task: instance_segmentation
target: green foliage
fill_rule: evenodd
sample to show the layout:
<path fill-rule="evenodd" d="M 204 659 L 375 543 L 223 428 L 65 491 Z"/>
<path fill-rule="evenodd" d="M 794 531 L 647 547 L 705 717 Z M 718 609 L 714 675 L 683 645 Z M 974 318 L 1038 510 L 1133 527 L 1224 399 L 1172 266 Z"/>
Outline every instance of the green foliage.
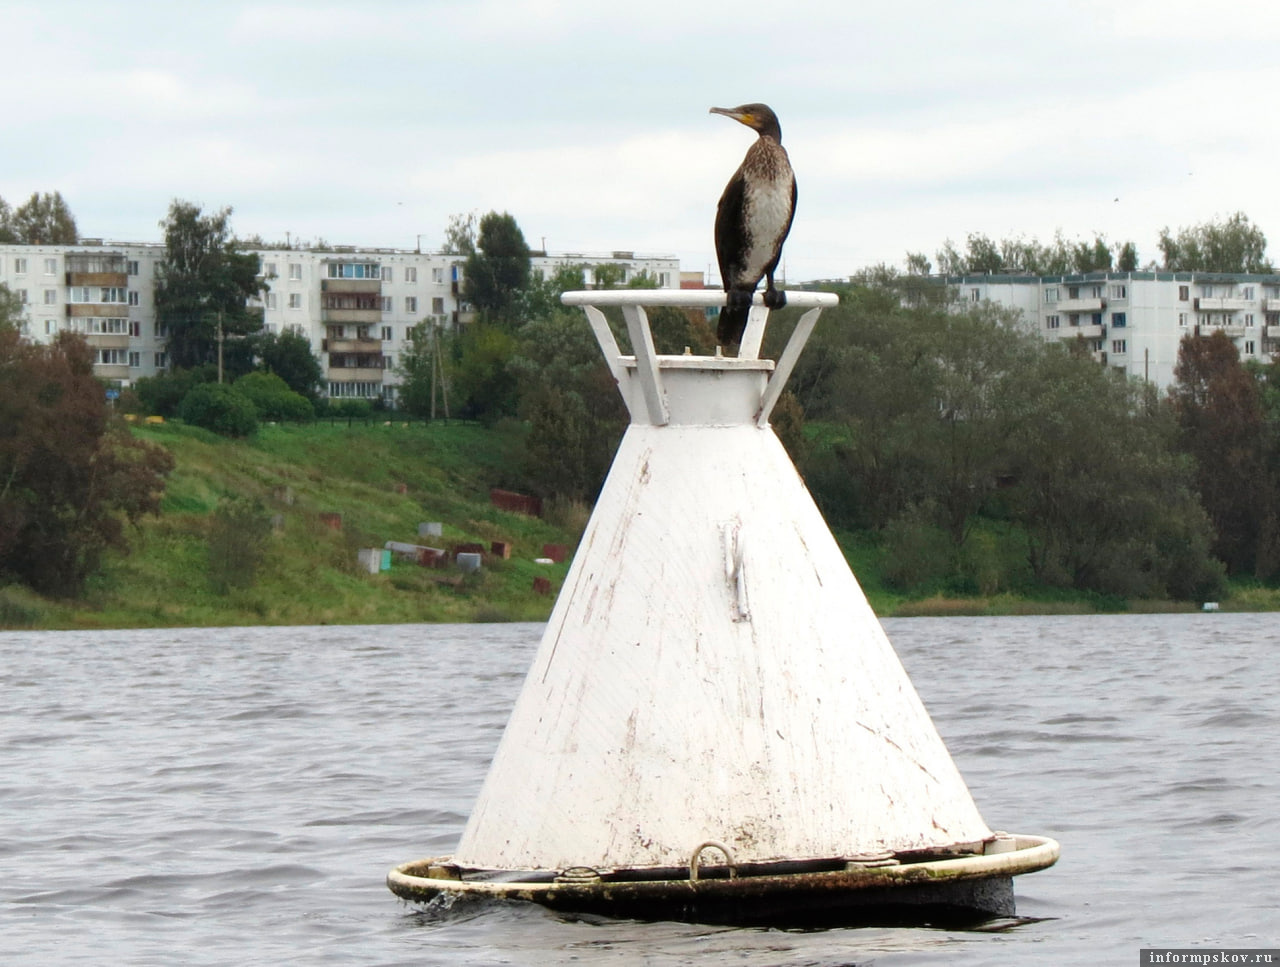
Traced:
<path fill-rule="evenodd" d="M 517 338 L 508 327 L 481 320 L 469 325 L 448 342 L 450 357 L 448 369 L 451 399 L 454 415 L 491 425 L 498 420 L 516 414 L 518 400 L 516 378 L 508 365 L 516 350 Z"/>
<path fill-rule="evenodd" d="M 449 357 L 447 346 L 450 337 L 442 336 L 436 324 L 428 320 L 411 328 L 408 334 L 408 347 L 400 356 L 398 371 L 401 381 L 398 397 L 398 407 L 413 415 L 425 418 L 435 416 L 439 405 L 441 414 L 447 412 L 448 389 L 446 368 Z"/>
<path fill-rule="evenodd" d="M 208 577 L 210 586 L 215 593 L 225 595 L 233 589 L 252 587 L 265 557 L 271 533 L 270 516 L 259 501 L 242 498 L 224 498 L 219 503 L 211 521 L 208 542 Z"/>
<path fill-rule="evenodd" d="M 290 390 L 313 402 L 318 398 L 319 386 L 324 376 L 320 361 L 312 351 L 310 340 L 300 333 L 287 331 L 278 335 L 271 332 L 263 332 L 253 342 L 253 346 L 264 370 L 281 378 Z"/>
<path fill-rule="evenodd" d="M 939 272 L 949 275 L 1000 274 L 1057 275 L 1110 270 L 1117 260 L 1121 262 L 1120 269 L 1134 270 L 1137 266 L 1137 251 L 1132 242 L 1123 243 L 1113 252 L 1110 244 L 1101 236 L 1095 236 L 1091 242 L 1082 240 L 1070 241 L 1058 232 L 1051 243 L 1043 244 L 1034 239 L 1016 238 L 993 240 L 980 233 L 969 234 L 963 253 L 948 239 L 936 254 Z M 921 270 L 928 271 L 928 260 L 920 253 L 908 253 L 909 272 L 919 275 Z"/>
<path fill-rule="evenodd" d="M 92 375 L 92 353 L 82 337 L 62 332 L 50 346 L 25 343 L 13 329 L 0 329 L 0 574 L 15 578 L 43 594 L 78 595 L 108 549 L 127 549 L 123 525 L 157 511 L 165 479 L 173 464 L 165 451 L 133 439 L 122 425 L 109 419 L 101 384 Z"/>
<path fill-rule="evenodd" d="M 245 374 L 232 385 L 251 402 L 260 420 L 304 422 L 314 418 L 315 412 L 312 403 L 305 397 L 293 391 L 283 379 L 273 373 L 258 371 Z"/>
<path fill-rule="evenodd" d="M 134 389 L 143 411 L 148 414 L 161 416 L 167 419 L 177 416 L 183 400 L 196 385 L 217 380 L 216 366 L 211 364 L 187 369 L 176 369 L 153 376 L 140 378 L 135 384 Z"/>
<path fill-rule="evenodd" d="M 451 215 L 444 234 L 444 240 L 441 250 L 441 254 L 469 256 L 476 250 L 476 232 L 477 218 L 475 212 Z"/>
<path fill-rule="evenodd" d="M 219 326 L 228 345 L 260 330 L 262 323 L 262 310 L 250 310 L 245 303 L 264 289 L 266 282 L 258 278 L 258 259 L 254 254 L 241 252 L 230 228 L 230 206 L 205 215 L 198 204 L 175 200 L 161 226 L 165 231 L 165 257 L 157 267 L 154 297 L 157 322 L 169 329 L 167 352 L 174 367 L 191 367 L 216 361 Z"/>
<path fill-rule="evenodd" d="M 40 193 L 36 192 L 8 218 L 12 243 L 31 245 L 64 244 L 77 244 L 78 232 L 74 217 L 60 193 Z"/>
<path fill-rule="evenodd" d="M 21 329 L 25 319 L 24 307 L 19 297 L 4 284 L 0 282 L 0 332 L 9 331 L 17 334 Z"/>
<path fill-rule="evenodd" d="M 1243 212 L 1236 212 L 1222 221 L 1209 222 L 1181 229 L 1174 236 L 1167 227 L 1161 230 L 1158 246 L 1163 256 L 1164 269 L 1170 271 L 1204 271 L 1211 272 L 1269 274 L 1276 270 L 1266 256 L 1266 237 L 1260 228 L 1252 223 Z"/>
<path fill-rule="evenodd" d="M 184 398 L 179 410 L 180 417 L 189 425 L 201 427 L 225 436 L 240 437 L 251 435 L 257 430 L 258 419 L 254 404 L 243 394 L 231 385 L 215 383 L 201 383 L 193 388 Z"/>
<path fill-rule="evenodd" d="M 476 250 L 469 254 L 466 261 L 463 287 L 465 300 L 491 319 L 513 324 L 520 293 L 528 286 L 530 271 L 530 250 L 516 221 L 510 214 L 491 211 L 480 219 Z"/>

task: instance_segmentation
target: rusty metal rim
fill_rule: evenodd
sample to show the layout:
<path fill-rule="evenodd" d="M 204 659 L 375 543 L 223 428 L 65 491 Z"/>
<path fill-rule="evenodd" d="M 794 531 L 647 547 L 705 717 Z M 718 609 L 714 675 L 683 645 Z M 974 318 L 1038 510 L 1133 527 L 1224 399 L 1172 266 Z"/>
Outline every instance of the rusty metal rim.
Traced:
<path fill-rule="evenodd" d="M 1047 837 L 1016 835 L 1016 849 L 1008 852 L 957 857 L 876 868 L 764 875 L 732 879 L 599 881 L 588 884 L 563 882 L 470 880 L 418 876 L 406 871 L 450 864 L 451 857 L 422 859 L 399 865 L 388 873 L 387 884 L 391 891 L 404 899 L 421 902 L 443 894 L 517 899 L 543 903 L 606 892 L 620 896 L 657 898 L 678 893 L 760 894 L 773 890 L 796 890 L 811 884 L 814 888 L 852 890 L 881 887 L 909 887 L 927 884 L 1012 876 L 1044 869 L 1052 865 L 1059 858 L 1060 844 Z"/>

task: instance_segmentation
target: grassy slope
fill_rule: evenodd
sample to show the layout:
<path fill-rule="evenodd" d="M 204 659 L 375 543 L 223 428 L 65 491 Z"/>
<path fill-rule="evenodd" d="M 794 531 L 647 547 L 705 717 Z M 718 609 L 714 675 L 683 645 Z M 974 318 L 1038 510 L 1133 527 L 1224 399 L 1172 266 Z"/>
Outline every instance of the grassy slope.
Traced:
<path fill-rule="evenodd" d="M 178 462 L 166 492 L 162 515 L 131 533 L 132 554 L 112 556 L 82 601 L 73 606 L 20 597 L 7 622 L 46 627 L 98 627 L 497 620 L 544 620 L 553 600 L 532 592 L 533 577 L 546 575 L 557 590 L 567 567 L 534 564 L 544 543 L 575 543 L 577 534 L 549 522 L 497 510 L 488 501 L 489 488 L 511 483 L 510 467 L 519 455 L 519 430 L 461 425 L 397 425 L 264 427 L 253 440 L 234 442 L 180 424 L 138 428 L 137 435 L 170 448 Z M 207 533 L 211 513 L 225 494 L 260 500 L 269 513 L 283 516 L 253 587 L 220 596 L 210 590 L 207 577 Z M 427 570 L 405 562 L 380 575 L 361 574 L 355 567 L 357 549 L 396 540 L 418 543 L 417 524 L 423 521 L 442 521 L 445 535 L 436 543 L 511 541 L 512 559 L 489 561 L 479 574 L 461 580 L 458 572 Z M 322 525 L 320 513 L 341 512 L 344 526 L 340 534 Z M 14 611 L 28 620 L 14 622 Z"/>

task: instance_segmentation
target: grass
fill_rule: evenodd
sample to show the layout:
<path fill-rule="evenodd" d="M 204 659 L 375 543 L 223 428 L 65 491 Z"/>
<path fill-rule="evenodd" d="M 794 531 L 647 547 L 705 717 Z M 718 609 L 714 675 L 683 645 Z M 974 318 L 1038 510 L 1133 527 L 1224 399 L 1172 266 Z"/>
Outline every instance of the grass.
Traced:
<path fill-rule="evenodd" d="M 15 588 L 0 589 L 0 626 L 56 628 L 326 624 L 545 620 L 554 598 L 533 592 L 534 577 L 549 577 L 554 592 L 562 582 L 568 566 L 534 564 L 545 543 L 576 545 L 578 534 L 564 524 L 501 511 L 488 502 L 491 487 L 516 488 L 523 430 L 516 425 L 488 429 L 466 424 L 343 426 L 266 426 L 251 440 L 233 441 L 179 423 L 136 428 L 138 436 L 169 448 L 176 460 L 159 516 L 131 532 L 132 553 L 110 555 L 79 602 L 52 602 Z M 276 523 L 263 562 L 251 587 L 219 594 L 210 589 L 207 540 L 212 513 L 224 496 L 255 500 Z M 464 578 L 455 570 L 424 569 L 411 562 L 394 562 L 390 571 L 372 575 L 357 570 L 357 550 L 362 547 L 380 547 L 388 540 L 437 545 L 507 541 L 514 547 L 511 560 L 489 557 L 480 573 Z M 418 539 L 419 522 L 441 521 L 443 538 Z M 341 531 L 324 525 L 321 514 L 341 513 Z"/>

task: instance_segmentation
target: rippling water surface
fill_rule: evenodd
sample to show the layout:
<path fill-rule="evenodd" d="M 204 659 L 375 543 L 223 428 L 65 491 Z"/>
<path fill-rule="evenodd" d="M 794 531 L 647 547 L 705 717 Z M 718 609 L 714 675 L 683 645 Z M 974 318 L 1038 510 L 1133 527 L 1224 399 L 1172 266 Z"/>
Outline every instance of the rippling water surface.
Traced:
<path fill-rule="evenodd" d="M 1280 618 L 1271 615 L 1211 615 L 889 620 L 885 625 L 990 826 L 1058 838 L 1064 850 L 1057 867 L 1015 880 L 1020 915 L 1040 919 L 994 933 L 882 928 L 796 932 L 565 918 L 522 904 L 427 914 L 399 902 L 382 883 L 390 865 L 452 851 L 537 643 L 539 625 L 339 627 L 0 634 L 0 963 L 86 961 L 108 964 L 681 964 L 708 959 L 746 965 L 1087 964 L 1136 963 L 1140 946 L 1280 947 L 1275 871 L 1280 857 Z"/>

